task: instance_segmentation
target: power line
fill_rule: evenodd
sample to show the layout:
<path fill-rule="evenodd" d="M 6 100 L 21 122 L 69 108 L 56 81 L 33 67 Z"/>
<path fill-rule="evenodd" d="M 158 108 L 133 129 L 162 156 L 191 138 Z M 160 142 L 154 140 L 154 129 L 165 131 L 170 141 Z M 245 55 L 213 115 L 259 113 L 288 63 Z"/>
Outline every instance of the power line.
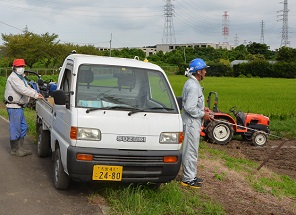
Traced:
<path fill-rule="evenodd" d="M 8 26 L 18 30 L 22 31 L 24 30 L 11 25 L 1 21 L 0 22 L 1 23 Z"/>

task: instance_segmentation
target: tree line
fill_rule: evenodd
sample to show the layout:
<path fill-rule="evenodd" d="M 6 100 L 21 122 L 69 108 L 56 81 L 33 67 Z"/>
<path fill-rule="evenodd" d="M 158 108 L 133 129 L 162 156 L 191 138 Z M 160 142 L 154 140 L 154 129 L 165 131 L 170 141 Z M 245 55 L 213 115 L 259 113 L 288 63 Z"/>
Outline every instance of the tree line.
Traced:
<path fill-rule="evenodd" d="M 191 60 L 198 57 L 203 58 L 210 67 L 208 75 L 213 76 L 268 77 L 296 78 L 296 49 L 288 47 L 282 47 L 276 50 L 271 50 L 268 45 L 254 42 L 250 42 L 246 45 L 238 45 L 234 50 L 220 49 L 215 49 L 211 47 L 179 47 L 178 49 L 165 53 L 161 51 L 147 57 L 148 60 L 160 66 L 177 66 L 178 69 L 177 74 L 183 74 Z M 62 64 L 65 58 L 75 49 L 77 53 L 88 54 L 103 56 L 110 56 L 110 52 L 109 50 L 102 51 L 91 45 L 78 45 L 70 43 L 61 43 L 57 34 L 43 33 L 45 34 L 37 34 L 29 31 L 25 31 L 20 34 L 1 34 L 4 43 L 0 46 L 0 67 L 11 67 L 13 59 L 18 58 L 24 58 L 28 67 L 32 69 L 35 68 L 59 68 Z M 134 48 L 123 48 L 121 49 L 112 49 L 111 56 L 113 57 L 133 58 L 137 56 L 142 60 L 146 59 L 145 52 L 140 49 Z M 239 64 L 232 66 L 230 63 L 235 60 L 244 60 L 248 63 Z"/>

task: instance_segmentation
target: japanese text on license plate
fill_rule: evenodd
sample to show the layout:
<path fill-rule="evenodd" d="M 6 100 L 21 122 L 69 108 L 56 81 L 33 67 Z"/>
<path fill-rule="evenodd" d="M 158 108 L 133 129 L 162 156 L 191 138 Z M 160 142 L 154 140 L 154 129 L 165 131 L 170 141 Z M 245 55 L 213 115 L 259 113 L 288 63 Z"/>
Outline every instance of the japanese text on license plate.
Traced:
<path fill-rule="evenodd" d="M 92 179 L 95 180 L 99 180 L 116 181 L 121 181 L 122 179 L 122 173 L 123 167 L 121 166 L 112 166 L 98 165 L 94 165 L 93 168 L 93 172 Z"/>

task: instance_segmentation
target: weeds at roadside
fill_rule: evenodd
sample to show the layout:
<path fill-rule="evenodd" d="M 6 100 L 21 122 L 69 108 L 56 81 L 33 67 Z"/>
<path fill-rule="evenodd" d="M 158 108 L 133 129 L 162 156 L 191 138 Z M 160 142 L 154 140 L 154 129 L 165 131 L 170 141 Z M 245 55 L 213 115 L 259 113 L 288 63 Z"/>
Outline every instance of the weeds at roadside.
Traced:
<path fill-rule="evenodd" d="M 131 214 L 135 215 L 140 214 L 148 215 L 183 214 L 193 215 L 198 214 L 226 214 L 222 206 L 214 202 L 208 198 L 199 194 L 198 190 L 183 189 L 177 181 L 173 181 L 170 183 L 164 184 L 157 190 L 153 190 L 147 185 L 137 185 L 131 184 L 131 185 L 111 187 L 107 186 L 103 191 L 103 194 L 108 201 L 111 207 L 110 214 Z"/>
<path fill-rule="evenodd" d="M 243 173 L 245 179 L 256 192 L 263 193 L 269 193 L 277 197 L 287 196 L 296 199 L 296 181 L 292 179 L 288 176 L 283 175 L 279 175 L 275 173 L 271 174 L 264 174 L 266 175 L 260 174 L 261 175 L 255 174 L 258 164 L 253 161 L 248 160 L 248 159 L 232 157 L 227 155 L 224 151 L 222 152 L 216 149 L 209 148 L 204 144 L 202 152 L 208 155 L 211 159 L 216 160 L 221 160 L 221 162 L 225 162 L 225 164 L 228 168 L 240 173 Z M 227 174 L 223 172 L 221 173 L 217 173 L 213 176 L 218 180 L 224 180 Z"/>
<path fill-rule="evenodd" d="M 264 193 L 270 193 L 275 196 L 279 197 L 284 196 L 288 196 L 296 200 L 296 184 L 294 180 L 287 176 L 283 176 L 275 175 L 272 177 L 262 177 L 253 181 L 252 182 L 252 186 L 256 191 Z"/>
<path fill-rule="evenodd" d="M 218 180 L 223 181 L 225 180 L 226 173 L 224 172 L 220 173 L 216 173 L 214 176 L 214 178 Z"/>

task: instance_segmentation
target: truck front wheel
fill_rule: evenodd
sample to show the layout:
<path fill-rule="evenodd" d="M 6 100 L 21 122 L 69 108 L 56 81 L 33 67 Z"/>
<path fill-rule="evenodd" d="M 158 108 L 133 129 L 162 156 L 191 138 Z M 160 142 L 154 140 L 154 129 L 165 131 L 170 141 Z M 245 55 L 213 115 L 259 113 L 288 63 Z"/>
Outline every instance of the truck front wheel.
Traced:
<path fill-rule="evenodd" d="M 55 152 L 54 159 L 54 184 L 56 189 L 60 190 L 64 190 L 68 188 L 69 186 L 69 177 L 64 171 L 64 169 L 62 165 L 60 150 L 58 147 Z"/>

